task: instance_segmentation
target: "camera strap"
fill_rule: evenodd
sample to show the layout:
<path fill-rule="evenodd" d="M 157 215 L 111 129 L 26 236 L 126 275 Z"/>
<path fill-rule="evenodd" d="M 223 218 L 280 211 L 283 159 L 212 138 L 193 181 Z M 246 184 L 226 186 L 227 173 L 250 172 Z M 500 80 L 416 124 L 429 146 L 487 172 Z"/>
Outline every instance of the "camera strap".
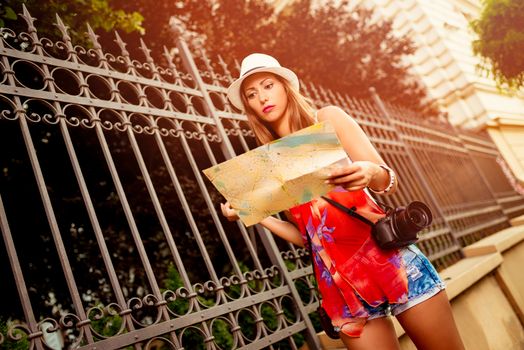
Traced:
<path fill-rule="evenodd" d="M 325 310 L 321 305 L 320 301 L 322 298 L 319 288 L 318 284 L 318 280 L 316 280 L 315 265 L 312 242 L 310 237 L 309 232 L 306 231 L 306 236 L 308 241 L 310 258 L 311 260 L 311 264 L 313 272 L 313 276 L 316 282 L 315 287 L 319 300 L 319 305 L 317 309 L 318 316 L 320 320 L 320 323 L 325 332 L 330 338 L 335 339 L 339 339 L 340 337 L 339 332 L 333 325 L 331 320 L 329 316 Z"/>
<path fill-rule="evenodd" d="M 321 196 L 321 198 L 322 198 L 332 205 L 350 215 L 351 216 L 356 218 L 372 227 L 375 225 L 373 222 L 361 215 L 356 212 L 356 208 L 355 207 L 349 208 L 325 196 Z"/>
<path fill-rule="evenodd" d="M 308 232 L 306 230 L 306 235 L 308 242 L 309 248 L 309 252 L 311 263 L 312 268 L 313 272 L 313 276 L 315 279 L 316 281 L 315 265 L 312 242 Z M 318 289 L 318 280 L 315 285 L 319 296 L 319 300 L 321 297 L 321 295 Z"/>

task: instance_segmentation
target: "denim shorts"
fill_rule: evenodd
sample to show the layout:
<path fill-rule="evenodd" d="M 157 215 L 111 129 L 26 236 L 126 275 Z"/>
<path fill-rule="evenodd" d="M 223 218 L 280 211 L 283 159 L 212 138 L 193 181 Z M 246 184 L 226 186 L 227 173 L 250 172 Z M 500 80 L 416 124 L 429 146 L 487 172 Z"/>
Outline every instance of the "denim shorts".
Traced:
<path fill-rule="evenodd" d="M 412 307 L 430 298 L 445 289 L 445 285 L 439 276 L 437 272 L 431 263 L 423 253 L 414 244 L 400 250 L 399 252 L 406 268 L 408 283 L 408 302 L 401 304 L 390 304 L 386 302 L 376 307 L 372 307 L 363 301 L 364 306 L 370 314 L 369 320 L 392 315 L 395 316 Z"/>

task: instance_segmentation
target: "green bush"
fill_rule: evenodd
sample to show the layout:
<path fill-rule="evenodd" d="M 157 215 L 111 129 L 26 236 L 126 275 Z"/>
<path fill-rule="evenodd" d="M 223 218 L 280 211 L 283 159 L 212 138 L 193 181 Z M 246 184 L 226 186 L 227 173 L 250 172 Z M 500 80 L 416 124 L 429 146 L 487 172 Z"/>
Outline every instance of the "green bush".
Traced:
<path fill-rule="evenodd" d="M 231 349 L 234 343 L 234 338 L 229 323 L 221 319 L 217 319 L 213 322 L 212 333 L 215 338 L 215 342 L 223 349 Z M 189 328 L 184 331 L 183 341 L 184 347 L 188 349 L 203 350 L 205 347 L 203 334 L 197 329 Z M 247 312 L 241 312 L 239 319 L 239 325 L 244 335 L 249 339 L 254 339 L 256 332 L 255 322 L 252 316 Z M 277 329 L 278 325 L 278 317 L 273 307 L 267 303 L 262 305 L 260 309 L 264 324 L 271 330 Z M 174 265 L 170 264 L 168 267 L 167 277 L 164 281 L 165 288 L 174 291 L 183 286 L 182 280 Z M 180 315 L 187 313 L 189 306 L 189 302 L 178 297 L 177 299 L 167 304 L 171 310 Z M 294 320 L 296 313 L 296 309 L 292 302 L 282 304 L 284 315 L 290 320 Z M 239 285 L 233 285 L 228 288 L 228 294 L 234 298 L 239 297 L 241 290 Z M 298 348 L 305 342 L 305 338 L 303 334 L 299 333 L 292 336 Z M 199 300 L 203 305 L 210 306 L 214 305 L 215 299 L 198 296 Z M 279 343 L 278 349 L 292 349 L 287 339 Z M 303 283 L 298 286 L 300 294 L 310 293 L 308 287 Z M 260 281 L 249 281 L 249 287 L 256 290 L 258 283 L 263 283 Z M 250 270 L 244 263 L 240 262 L 239 266 L 242 272 L 246 272 Z M 287 268 L 294 268 L 294 263 L 289 263 Z M 317 319 L 314 325 L 319 323 Z"/>
<path fill-rule="evenodd" d="M 20 335 L 23 337 L 19 340 L 12 340 L 8 337 L 7 333 L 10 327 L 17 322 L 8 320 L 7 321 L 0 316 L 0 333 L 3 335 L 4 341 L 0 346 L 1 349 L 10 350 L 24 350 L 29 349 L 29 345 L 30 343 L 25 332 L 19 330 L 15 330 L 14 333 L 16 335 Z"/>
<path fill-rule="evenodd" d="M 123 320 L 120 315 L 114 315 L 104 314 L 104 316 L 97 320 L 98 319 L 91 318 L 91 325 L 94 330 L 99 334 L 106 337 L 109 337 L 117 334 L 122 325 Z M 105 308 L 101 303 L 97 306 L 101 309 Z"/>

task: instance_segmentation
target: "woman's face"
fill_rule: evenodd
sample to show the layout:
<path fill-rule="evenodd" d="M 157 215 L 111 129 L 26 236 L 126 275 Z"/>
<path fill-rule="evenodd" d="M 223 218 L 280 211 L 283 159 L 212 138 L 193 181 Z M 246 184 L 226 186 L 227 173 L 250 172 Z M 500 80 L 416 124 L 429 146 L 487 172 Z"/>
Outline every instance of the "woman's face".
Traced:
<path fill-rule="evenodd" d="M 245 96 L 249 106 L 256 114 L 262 120 L 271 124 L 277 123 L 281 122 L 286 115 L 288 100 L 286 91 L 282 82 L 278 80 L 274 74 L 265 72 L 260 72 L 252 75 L 245 79 L 242 86 L 242 92 Z"/>

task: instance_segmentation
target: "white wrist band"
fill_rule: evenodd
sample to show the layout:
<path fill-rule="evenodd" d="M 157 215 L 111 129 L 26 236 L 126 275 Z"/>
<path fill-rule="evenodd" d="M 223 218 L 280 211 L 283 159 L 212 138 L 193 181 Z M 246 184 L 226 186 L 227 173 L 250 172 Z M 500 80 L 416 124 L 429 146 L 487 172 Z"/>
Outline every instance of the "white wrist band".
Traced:
<path fill-rule="evenodd" d="M 395 183 L 396 176 L 393 170 L 386 165 L 384 164 L 380 164 L 379 167 L 380 167 L 385 170 L 386 170 L 389 176 L 389 182 L 386 188 L 382 190 L 375 190 L 370 187 L 367 188 L 374 193 L 379 194 L 383 194 L 389 192 L 393 187 Z"/>

